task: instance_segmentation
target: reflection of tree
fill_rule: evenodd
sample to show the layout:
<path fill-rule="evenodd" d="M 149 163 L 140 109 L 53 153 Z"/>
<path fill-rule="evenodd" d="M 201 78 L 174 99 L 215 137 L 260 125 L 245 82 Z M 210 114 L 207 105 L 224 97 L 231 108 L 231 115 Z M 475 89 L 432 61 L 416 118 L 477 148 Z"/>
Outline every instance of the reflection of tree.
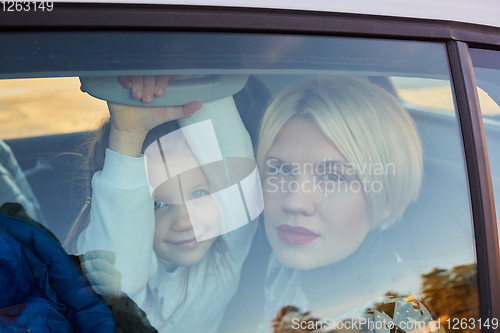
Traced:
<path fill-rule="evenodd" d="M 477 273 L 475 263 L 470 265 L 456 266 L 449 270 L 441 269 L 436 268 L 430 272 L 422 275 L 422 289 L 423 297 L 422 302 L 427 308 L 435 320 L 440 319 L 441 327 L 448 328 L 447 320 L 450 319 L 451 328 L 456 321 L 461 319 L 468 320 L 472 319 L 476 320 L 480 317 L 477 278 Z M 394 313 L 394 303 L 388 302 L 378 302 L 369 311 L 375 310 L 382 311 L 393 317 Z M 403 296 L 393 292 L 389 292 L 385 295 L 392 300 Z M 473 329 L 469 329 L 451 330 L 459 332 L 479 332 L 478 328 Z M 467 327 L 473 327 L 469 323 Z"/>
<path fill-rule="evenodd" d="M 480 332 L 477 321 L 480 317 L 478 288 L 477 281 L 477 273 L 475 264 L 457 266 L 448 270 L 436 268 L 430 272 L 422 275 L 422 291 L 423 297 L 421 302 L 429 311 L 434 320 L 440 320 L 441 332 L 448 331 L 448 324 L 447 320 L 450 319 L 451 327 L 458 320 L 476 320 L 476 328 L 472 329 L 472 325 L 468 324 L 466 329 L 452 329 L 449 331 L 469 333 Z M 296 308 L 292 306 L 288 306 L 281 309 L 277 316 L 273 321 L 274 333 L 302 333 L 311 332 L 315 330 L 296 330 L 292 328 L 292 319 L 298 318 L 302 321 L 317 321 L 318 319 L 312 318 L 308 312 L 302 313 Z M 375 310 L 385 313 L 394 319 L 395 301 L 405 296 L 391 291 L 386 293 L 385 300 L 374 304 L 366 310 L 368 314 L 373 314 Z M 405 298 L 405 302 L 411 302 L 416 310 L 419 308 L 418 302 L 411 296 Z"/>
<path fill-rule="evenodd" d="M 292 320 L 296 319 L 296 322 L 304 322 L 315 322 L 320 320 L 310 316 L 310 313 L 300 313 L 299 309 L 295 307 L 291 306 L 286 306 L 281 309 L 275 319 L 273 319 L 273 333 L 307 333 L 312 332 L 316 329 L 311 329 L 307 328 L 303 329 L 294 329 Z"/>
<path fill-rule="evenodd" d="M 440 269 L 436 268 L 431 272 L 422 275 L 422 291 L 424 295 L 424 302 L 435 318 L 440 318 L 443 325 L 448 318 L 453 323 L 454 318 L 470 320 L 472 318 L 476 320 L 480 317 L 479 301 L 476 264 L 457 266 L 449 270 Z M 475 329 L 455 330 L 463 332 L 479 332 L 478 328 Z"/>

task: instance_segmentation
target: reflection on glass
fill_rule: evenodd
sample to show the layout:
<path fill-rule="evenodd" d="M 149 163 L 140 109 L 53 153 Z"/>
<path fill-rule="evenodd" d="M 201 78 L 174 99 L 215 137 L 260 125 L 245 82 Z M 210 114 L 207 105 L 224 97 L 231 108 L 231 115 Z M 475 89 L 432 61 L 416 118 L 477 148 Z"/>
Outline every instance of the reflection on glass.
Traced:
<path fill-rule="evenodd" d="M 470 49 L 471 55 L 473 63 L 481 111 L 483 117 L 483 121 L 488 152 L 493 189 L 495 197 L 495 204 L 497 208 L 500 207 L 500 155 L 498 151 L 500 147 L 500 58 L 500 52 L 496 51 L 479 49 Z M 500 225 L 499 220 L 500 214 L 497 213 L 497 229 Z M 487 98 L 480 98 L 486 94 Z"/>
<path fill-rule="evenodd" d="M 320 321 L 325 324 L 376 322 L 420 323 L 433 332 L 437 322 L 448 332 L 447 321 L 479 318 L 479 307 L 472 225 L 460 133 L 451 92 L 445 46 L 439 43 L 329 37 L 222 34 L 79 34 L 40 34 L 39 52 L 26 52 L 30 42 L 16 35 L 15 43 L 32 59 L 0 66 L 4 94 L 0 98 L 3 126 L 22 125 L 16 140 L 12 134 L 4 135 L 19 168 L 10 168 L 12 158 L 0 160 L 2 183 L 0 198 L 26 203 L 28 213 L 37 216 L 59 239 L 66 239 L 67 251 L 80 255 L 81 267 L 97 293 L 105 297 L 111 307 L 118 328 L 146 332 L 296 332 L 294 324 Z M 109 105 L 112 116 L 98 131 L 76 132 L 95 128 L 97 115 L 90 117 L 94 101 L 102 111 L 105 104 L 81 93 L 74 79 L 10 80 L 19 77 L 48 75 L 52 71 L 69 76 L 83 75 L 90 70 L 102 75 L 167 75 L 188 80 L 195 75 L 251 75 L 242 91 L 197 110 L 190 118 L 147 124 L 148 135 L 127 141 L 138 152 L 134 157 L 114 149 L 116 112 L 124 111 L 124 106 Z M 159 111 L 142 104 L 127 114 L 150 116 Z M 485 121 L 487 135 L 498 132 L 495 118 Z M 21 168 L 26 178 L 23 186 L 12 181 Z M 494 91 L 478 81 L 478 85 L 495 101 Z M 34 94 L 42 86 L 48 93 Z M 79 128 L 61 120 L 78 122 Z M 57 135 L 35 137 L 43 132 Z M 74 47 L 52 49 L 62 44 Z M 92 119 L 83 124 L 83 114 Z"/>

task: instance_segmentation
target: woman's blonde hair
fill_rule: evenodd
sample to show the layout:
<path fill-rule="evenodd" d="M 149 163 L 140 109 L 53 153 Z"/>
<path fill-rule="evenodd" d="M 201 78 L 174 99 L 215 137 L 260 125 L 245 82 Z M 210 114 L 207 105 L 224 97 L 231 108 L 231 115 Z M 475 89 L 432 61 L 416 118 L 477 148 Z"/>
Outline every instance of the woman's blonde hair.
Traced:
<path fill-rule="evenodd" d="M 417 198 L 421 182 L 423 166 L 422 148 L 419 137 L 412 119 L 392 95 L 375 85 L 350 76 L 319 76 L 302 81 L 287 88 L 277 96 L 268 108 L 262 119 L 258 144 L 257 162 L 263 178 L 265 180 L 266 156 L 281 128 L 293 117 L 310 119 L 316 123 L 321 131 L 337 148 L 347 160 L 360 180 L 372 184 L 377 181 L 382 185 L 380 191 L 369 191 L 365 193 L 373 221 L 372 228 L 377 227 L 384 229 L 398 221 L 408 204 Z M 375 172 L 372 166 L 376 166 L 379 172 Z"/>

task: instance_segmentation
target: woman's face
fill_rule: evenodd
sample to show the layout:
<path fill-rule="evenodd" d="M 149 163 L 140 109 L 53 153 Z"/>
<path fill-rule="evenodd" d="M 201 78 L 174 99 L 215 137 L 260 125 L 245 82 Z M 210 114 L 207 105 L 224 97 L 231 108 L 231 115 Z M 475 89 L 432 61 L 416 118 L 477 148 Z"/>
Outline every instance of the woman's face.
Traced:
<path fill-rule="evenodd" d="M 190 151 L 182 154 L 164 155 L 169 162 L 168 166 L 170 173 L 175 174 L 180 173 L 179 176 L 171 178 L 156 188 L 154 192 L 155 210 L 155 220 L 154 249 L 157 256 L 171 263 L 182 266 L 189 266 L 199 263 L 207 253 L 220 231 L 220 216 L 219 211 L 211 197 L 208 181 L 195 156 Z M 150 173 L 156 168 L 152 167 L 148 169 Z M 182 173 L 186 168 L 191 170 Z M 164 168 L 162 163 L 159 168 Z M 196 240 L 205 239 L 201 241 Z"/>
<path fill-rule="evenodd" d="M 297 118 L 291 118 L 281 129 L 266 157 L 266 167 L 263 186 L 265 203 L 264 212 L 266 234 L 277 257 L 285 266 L 302 270 L 307 270 L 328 265 L 342 260 L 358 249 L 370 229 L 370 216 L 363 186 L 347 161 L 332 142 L 326 137 L 312 120 Z"/>

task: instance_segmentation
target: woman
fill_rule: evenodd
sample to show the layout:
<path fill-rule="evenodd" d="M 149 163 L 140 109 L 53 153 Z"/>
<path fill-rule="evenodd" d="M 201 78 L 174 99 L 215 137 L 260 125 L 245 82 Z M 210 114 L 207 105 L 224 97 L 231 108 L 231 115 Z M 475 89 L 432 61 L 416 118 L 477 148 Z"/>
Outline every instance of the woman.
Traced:
<path fill-rule="evenodd" d="M 420 187 L 422 171 L 422 150 L 419 138 L 411 117 L 390 94 L 377 86 L 352 77 L 315 77 L 289 87 L 276 97 L 262 119 L 257 158 L 263 184 L 265 230 L 273 251 L 268 267 L 266 293 L 266 327 L 284 306 L 295 306 L 320 318 L 329 317 L 331 313 L 349 315 L 342 308 L 348 301 L 355 305 L 369 299 L 370 289 L 385 278 L 371 275 L 376 264 L 391 265 L 401 260 L 395 251 L 381 241 L 379 231 L 396 223 L 410 202 L 416 199 Z M 353 289 L 360 298 L 356 301 L 346 293 L 344 289 Z"/>

